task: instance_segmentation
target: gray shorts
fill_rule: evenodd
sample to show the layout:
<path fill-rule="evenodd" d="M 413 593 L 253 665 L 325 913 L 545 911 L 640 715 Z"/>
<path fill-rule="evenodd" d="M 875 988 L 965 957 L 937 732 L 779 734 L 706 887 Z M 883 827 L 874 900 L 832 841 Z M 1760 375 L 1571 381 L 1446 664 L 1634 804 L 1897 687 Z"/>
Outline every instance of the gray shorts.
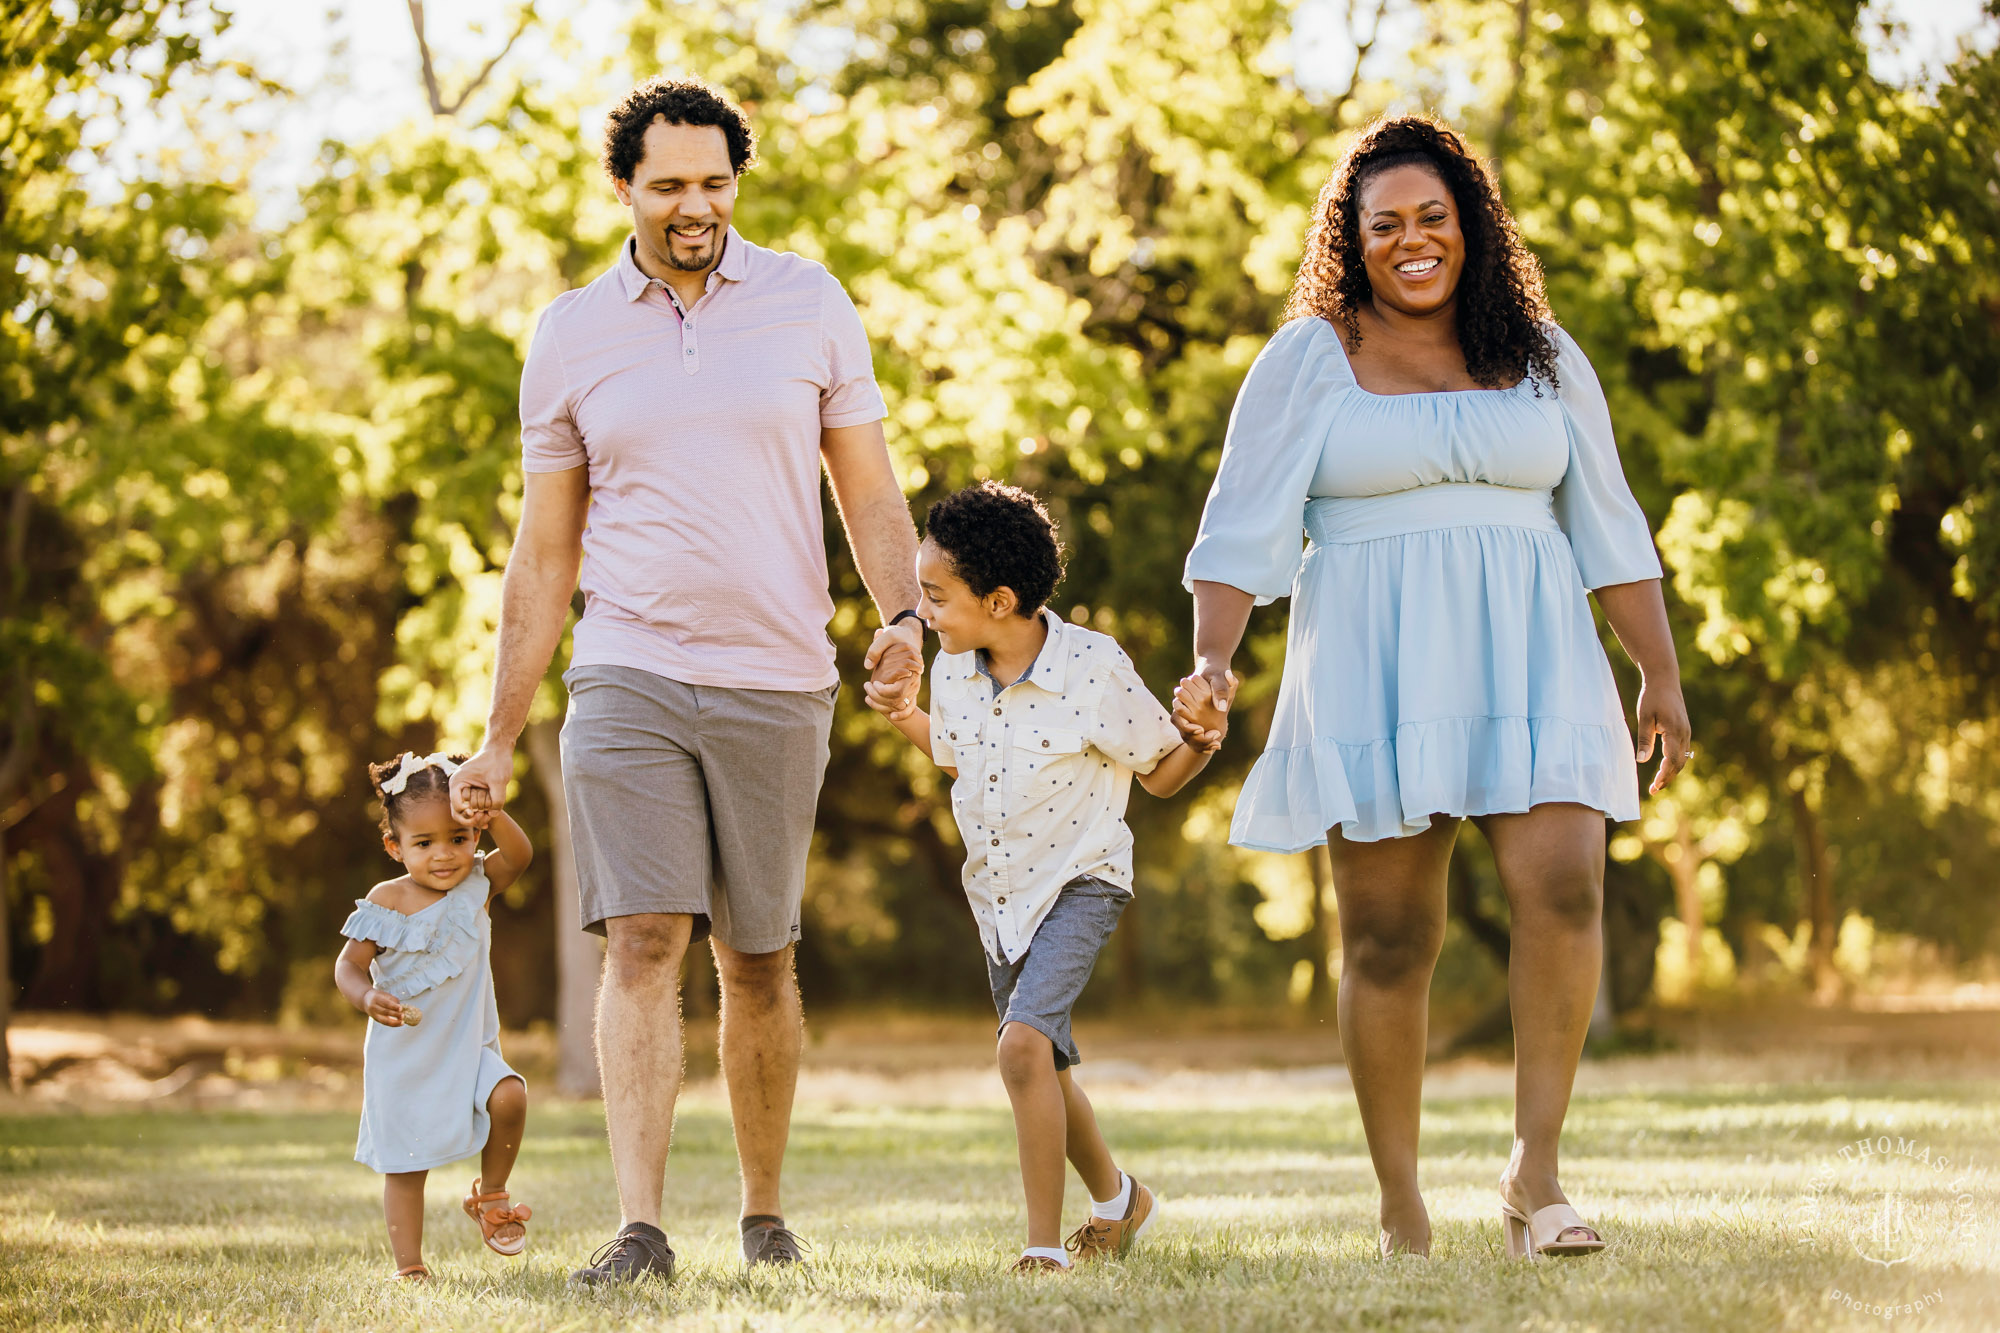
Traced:
<path fill-rule="evenodd" d="M 571 697 L 562 734 L 562 766 L 577 868 L 583 929 L 604 935 L 606 918 L 649 913 L 708 916 L 717 940 L 745 954 L 777 951 L 798 940 L 807 861 L 838 684 L 823 691 L 797 692 L 691 686 L 636 668 L 596 664 L 574 667 L 563 676 Z"/>
<path fill-rule="evenodd" d="M 1071 1031 L 1071 1013 L 1092 972 L 1096 960 L 1132 896 L 1129 890 L 1084 876 L 1066 885 L 1037 929 L 1027 953 L 1012 964 L 986 959 L 1000 1030 L 1013 1021 L 1042 1032 L 1053 1044 L 1056 1069 L 1063 1070 L 1081 1061 Z"/>

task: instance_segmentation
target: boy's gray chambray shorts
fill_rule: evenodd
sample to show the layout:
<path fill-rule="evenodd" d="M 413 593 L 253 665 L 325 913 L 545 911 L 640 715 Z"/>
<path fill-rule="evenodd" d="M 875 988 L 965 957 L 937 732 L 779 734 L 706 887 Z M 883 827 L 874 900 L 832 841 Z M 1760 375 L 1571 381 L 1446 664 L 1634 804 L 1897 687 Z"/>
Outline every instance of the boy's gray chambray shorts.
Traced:
<path fill-rule="evenodd" d="M 636 668 L 589 663 L 564 674 L 570 701 L 561 736 L 563 776 L 577 866 L 582 928 L 603 936 L 606 919 L 649 912 L 708 916 L 716 939 L 741 953 L 772 953 L 798 940 L 806 867 L 838 685 L 810 693 L 689 685 Z"/>
<path fill-rule="evenodd" d="M 1001 1031 L 1012 1021 L 1042 1032 L 1053 1044 L 1056 1069 L 1064 1070 L 1081 1061 L 1071 1031 L 1071 1011 L 1090 977 L 1097 958 L 1132 896 L 1130 891 L 1088 876 L 1067 883 L 1035 932 L 1027 953 L 1013 964 L 985 958 Z"/>

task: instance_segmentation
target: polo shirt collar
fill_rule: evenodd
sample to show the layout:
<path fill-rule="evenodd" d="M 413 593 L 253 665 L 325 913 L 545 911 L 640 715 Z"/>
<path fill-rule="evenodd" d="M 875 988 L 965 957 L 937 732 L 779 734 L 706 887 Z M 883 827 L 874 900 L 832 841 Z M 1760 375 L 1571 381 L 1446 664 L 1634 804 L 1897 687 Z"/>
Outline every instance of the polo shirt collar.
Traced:
<path fill-rule="evenodd" d="M 638 266 L 636 258 L 636 236 L 628 235 L 615 270 L 622 293 L 628 301 L 637 301 L 654 281 Z M 725 281 L 738 282 L 748 278 L 750 267 L 750 246 L 731 226 L 726 230 L 723 254 L 714 272 Z"/>
<path fill-rule="evenodd" d="M 1027 682 L 1053 694 L 1060 694 L 1064 691 L 1071 654 L 1063 643 L 1070 626 L 1045 605 L 1040 612 L 1047 627 L 1047 636 L 1033 664 L 1015 684 Z M 982 649 L 974 653 L 974 669 L 995 686 L 995 695 L 999 693 L 999 683 L 992 674 L 987 653 Z"/>

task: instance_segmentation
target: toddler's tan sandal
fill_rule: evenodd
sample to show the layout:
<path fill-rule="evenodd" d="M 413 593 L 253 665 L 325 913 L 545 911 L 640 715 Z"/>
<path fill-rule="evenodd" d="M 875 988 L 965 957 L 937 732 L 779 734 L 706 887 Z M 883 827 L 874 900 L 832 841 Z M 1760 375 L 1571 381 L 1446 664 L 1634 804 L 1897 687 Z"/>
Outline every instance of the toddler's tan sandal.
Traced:
<path fill-rule="evenodd" d="M 431 1275 L 426 1266 L 421 1263 L 417 1263 L 398 1270 L 390 1280 L 402 1282 L 425 1282 L 431 1280 Z"/>
<path fill-rule="evenodd" d="M 532 1209 L 526 1204 L 508 1206 L 509 1194 L 505 1189 L 483 1193 L 480 1178 L 475 1178 L 463 1202 L 464 1210 L 480 1227 L 485 1245 L 496 1253 L 506 1257 L 516 1257 L 523 1253 L 527 1245 L 526 1224 L 532 1216 Z M 521 1226 L 520 1235 L 502 1240 L 495 1235 L 501 1228 L 510 1224 Z M 488 1205 L 499 1203 L 497 1208 Z"/>
<path fill-rule="evenodd" d="M 1565 1203 L 1553 1204 L 1538 1210 L 1530 1217 L 1503 1200 L 1501 1207 L 1509 1257 L 1535 1259 L 1546 1257 L 1577 1257 L 1595 1253 L 1606 1248 L 1606 1244 L 1597 1231 L 1586 1223 L 1571 1205 Z"/>

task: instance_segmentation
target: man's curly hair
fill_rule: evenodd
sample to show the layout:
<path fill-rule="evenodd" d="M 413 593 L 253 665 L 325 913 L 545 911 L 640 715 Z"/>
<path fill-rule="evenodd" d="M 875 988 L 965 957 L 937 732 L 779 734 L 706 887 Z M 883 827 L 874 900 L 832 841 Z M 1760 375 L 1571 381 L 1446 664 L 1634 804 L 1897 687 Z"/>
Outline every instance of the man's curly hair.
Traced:
<path fill-rule="evenodd" d="M 1012 589 L 1018 601 L 1017 613 L 1025 619 L 1036 616 L 1062 578 L 1064 549 L 1044 504 L 1029 491 L 989 479 L 931 504 L 925 516 L 926 538 L 943 553 L 955 574 L 981 599 L 1002 587 Z"/>
<path fill-rule="evenodd" d="M 1527 376 L 1556 388 L 1556 350 L 1539 261 L 1523 244 L 1492 176 L 1453 130 L 1432 118 L 1408 115 L 1378 120 L 1356 139 L 1320 191 L 1302 260 L 1284 312 L 1285 320 L 1316 315 L 1338 326 L 1350 351 L 1361 343 L 1357 309 L 1373 297 L 1360 243 L 1360 194 L 1369 181 L 1386 170 L 1405 165 L 1426 166 L 1439 176 L 1454 199 L 1465 244 L 1465 259 L 1456 294 L 1458 335 L 1469 375 L 1482 386 L 1505 387 Z"/>
<path fill-rule="evenodd" d="M 738 176 L 756 164 L 756 137 L 744 111 L 714 88 L 697 81 L 655 78 L 638 85 L 607 115 L 603 164 L 611 179 L 628 184 L 644 155 L 644 138 L 648 127 L 658 118 L 670 124 L 717 127 L 723 131 L 733 172 Z"/>

